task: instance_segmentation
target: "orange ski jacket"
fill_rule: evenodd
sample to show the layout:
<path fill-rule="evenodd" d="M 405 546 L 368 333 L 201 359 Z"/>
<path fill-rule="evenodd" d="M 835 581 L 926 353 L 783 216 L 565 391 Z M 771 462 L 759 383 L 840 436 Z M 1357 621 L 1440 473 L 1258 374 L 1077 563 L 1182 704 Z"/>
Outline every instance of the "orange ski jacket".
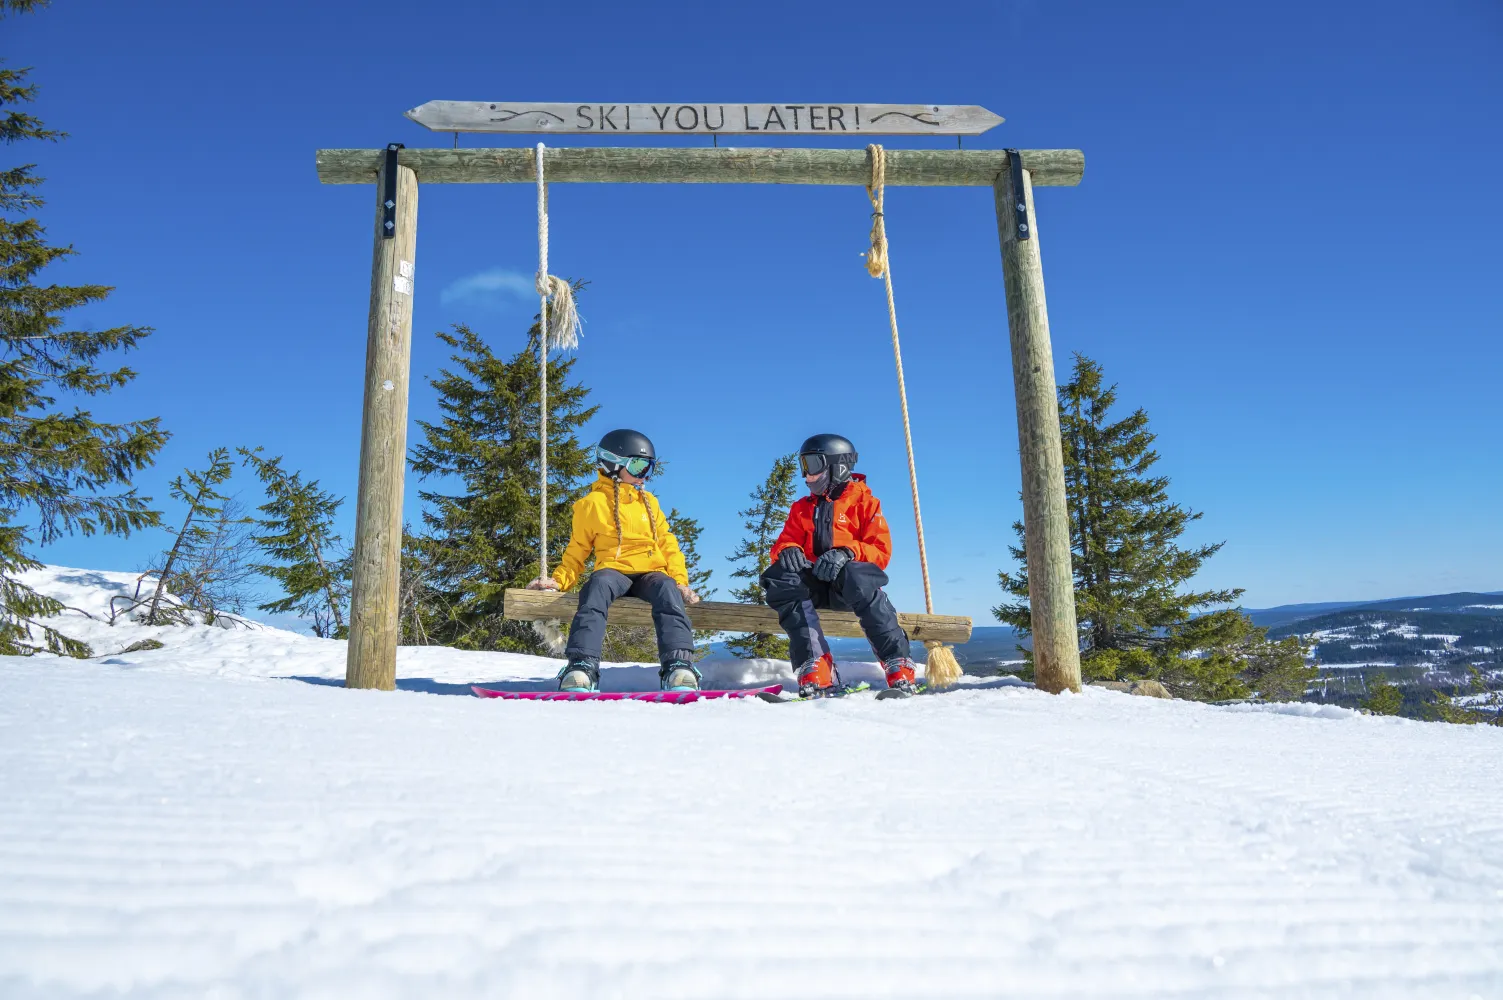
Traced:
<path fill-rule="evenodd" d="M 850 550 L 856 560 L 871 563 L 885 570 L 891 558 L 892 546 L 890 530 L 881 510 L 880 501 L 873 495 L 862 474 L 853 474 L 838 498 L 832 500 L 822 497 L 804 496 L 793 504 L 781 533 L 771 549 L 770 559 L 775 561 L 782 550 L 799 546 L 811 561 L 830 548 L 844 547 Z M 827 531 L 828 538 L 818 537 Z"/>

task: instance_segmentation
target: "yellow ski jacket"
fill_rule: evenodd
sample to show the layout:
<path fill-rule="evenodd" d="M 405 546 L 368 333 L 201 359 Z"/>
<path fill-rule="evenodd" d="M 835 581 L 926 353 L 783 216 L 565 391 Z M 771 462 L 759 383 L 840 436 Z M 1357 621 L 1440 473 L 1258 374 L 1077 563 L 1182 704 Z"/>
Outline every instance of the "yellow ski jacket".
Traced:
<path fill-rule="evenodd" d="M 688 585 L 684 556 L 675 537 L 670 530 L 657 499 L 646 491 L 600 474 L 590 492 L 574 504 L 571 538 L 559 565 L 551 574 L 561 589 L 568 590 L 578 581 L 586 560 L 593 549 L 596 569 L 612 569 L 632 575 L 655 571 L 664 572 L 681 585 Z"/>

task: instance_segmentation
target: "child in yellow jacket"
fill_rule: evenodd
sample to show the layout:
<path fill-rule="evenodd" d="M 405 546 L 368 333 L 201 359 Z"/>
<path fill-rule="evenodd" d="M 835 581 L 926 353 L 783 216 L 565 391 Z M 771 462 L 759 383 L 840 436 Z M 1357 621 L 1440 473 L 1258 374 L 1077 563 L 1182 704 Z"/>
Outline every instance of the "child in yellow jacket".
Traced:
<path fill-rule="evenodd" d="M 693 663 L 693 631 L 683 604 L 700 600 L 689 586 L 684 557 L 655 496 L 641 488 L 656 462 L 653 443 L 638 431 L 623 429 L 607 433 L 596 448 L 599 476 L 589 493 L 574 504 L 571 539 L 553 576 L 532 581 L 530 589 L 568 590 L 577 582 L 589 553 L 594 552 L 595 568 L 583 585 L 571 628 L 559 688 L 565 691 L 598 691 L 600 657 L 609 605 L 618 598 L 629 595 L 651 603 L 661 662 L 660 683 L 665 690 L 696 690 L 700 675 Z"/>

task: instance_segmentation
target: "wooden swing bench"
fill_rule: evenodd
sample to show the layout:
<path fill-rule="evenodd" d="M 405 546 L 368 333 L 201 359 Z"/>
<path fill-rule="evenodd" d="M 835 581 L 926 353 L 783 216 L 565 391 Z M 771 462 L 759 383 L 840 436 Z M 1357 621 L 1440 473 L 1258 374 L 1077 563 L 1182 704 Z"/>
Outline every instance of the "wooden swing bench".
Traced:
<path fill-rule="evenodd" d="M 779 633 L 783 631 L 773 610 L 767 606 L 727 602 L 701 601 L 686 608 L 695 629 L 741 632 Z M 504 617 L 517 620 L 570 620 L 577 609 L 577 595 L 573 593 L 519 589 L 507 589 L 504 595 Z M 912 640 L 964 644 L 972 634 L 972 620 L 966 616 L 900 613 L 896 617 Z M 622 597 L 611 605 L 607 621 L 613 625 L 652 625 L 651 605 L 641 599 Z M 864 637 L 857 616 L 848 612 L 821 610 L 818 614 L 826 636 Z"/>

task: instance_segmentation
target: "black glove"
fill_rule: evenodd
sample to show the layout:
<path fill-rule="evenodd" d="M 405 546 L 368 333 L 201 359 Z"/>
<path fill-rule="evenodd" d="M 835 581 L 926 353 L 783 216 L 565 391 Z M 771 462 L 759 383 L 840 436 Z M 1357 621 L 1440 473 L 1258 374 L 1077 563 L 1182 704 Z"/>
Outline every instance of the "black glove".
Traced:
<path fill-rule="evenodd" d="M 779 553 L 777 560 L 778 564 L 787 571 L 800 572 L 809 568 L 811 564 L 803 550 L 797 546 L 790 546 Z"/>
<path fill-rule="evenodd" d="M 813 573 L 816 579 L 826 583 L 834 581 L 844 567 L 853 557 L 849 550 L 842 548 L 833 548 L 822 554 L 814 564 Z"/>

